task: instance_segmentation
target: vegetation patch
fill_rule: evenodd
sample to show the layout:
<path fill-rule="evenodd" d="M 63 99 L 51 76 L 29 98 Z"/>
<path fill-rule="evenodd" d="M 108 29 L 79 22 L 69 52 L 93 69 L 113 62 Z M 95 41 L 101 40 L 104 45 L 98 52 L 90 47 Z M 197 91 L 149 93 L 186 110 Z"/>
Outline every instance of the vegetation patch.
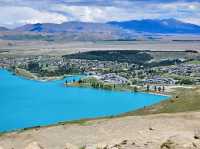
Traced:
<path fill-rule="evenodd" d="M 200 87 L 195 87 L 197 88 L 190 89 L 182 88 L 176 89 L 172 96 L 169 100 L 163 101 L 161 103 L 148 107 L 146 107 L 142 109 L 124 114 L 125 116 L 136 115 L 146 115 L 150 114 L 167 113 L 173 113 L 182 112 L 195 111 L 199 111 L 200 109 Z"/>
<path fill-rule="evenodd" d="M 79 53 L 69 55 L 65 55 L 64 57 L 70 59 L 84 59 L 91 60 L 108 61 L 112 61 L 125 62 L 129 63 L 142 64 L 151 60 L 153 57 L 149 54 L 145 52 L 129 50 L 119 50 L 117 51 L 94 51 Z"/>

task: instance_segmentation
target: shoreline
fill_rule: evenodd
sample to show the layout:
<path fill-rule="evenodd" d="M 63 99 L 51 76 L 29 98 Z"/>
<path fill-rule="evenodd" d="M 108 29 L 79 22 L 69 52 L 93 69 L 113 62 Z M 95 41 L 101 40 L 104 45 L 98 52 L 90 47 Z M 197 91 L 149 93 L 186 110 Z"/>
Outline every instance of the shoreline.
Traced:
<path fill-rule="evenodd" d="M 86 122 L 88 121 L 102 119 L 108 119 L 112 118 L 123 117 L 124 114 L 131 112 L 133 112 L 133 110 L 126 112 L 119 114 L 118 114 L 114 116 L 110 115 L 112 116 L 99 117 L 93 118 L 83 119 L 85 118 L 81 119 L 74 120 L 64 121 L 58 122 L 54 124 L 46 125 L 42 126 L 38 126 L 23 128 L 9 131 L 1 132 L 0 133 L 1 134 L 5 134 L 9 133 L 18 132 L 29 130 L 31 130 L 39 128 L 43 128 L 55 126 L 60 125 L 71 123 L 74 123 L 82 121 Z M 147 94 L 151 94 L 155 95 L 164 96 L 170 97 L 171 96 L 155 93 L 147 92 L 137 91 L 139 92 Z M 133 92 L 131 90 L 125 90 L 128 91 L 129 92 Z M 115 91 L 119 91 L 119 90 L 112 90 Z M 121 91 L 126 91 L 122 89 Z M 20 76 L 22 75 L 16 74 Z M 69 75 L 67 76 L 71 76 L 73 75 Z M 36 80 L 39 81 L 41 80 Z M 85 87 L 84 85 L 83 87 Z M 166 100 L 168 100 L 167 98 Z M 135 109 L 134 111 L 136 111 Z"/>
<path fill-rule="evenodd" d="M 43 77 L 39 77 L 33 73 L 30 72 L 24 69 L 18 68 L 17 68 L 14 70 L 11 69 L 6 67 L 7 68 L 0 67 L 0 69 L 3 69 L 8 71 L 12 73 L 12 75 L 14 75 L 25 78 L 25 79 L 38 81 L 45 82 L 51 81 L 62 80 L 66 78 L 67 77 L 71 77 L 75 75 L 72 74 L 66 74 L 61 76 L 57 76 L 47 77 L 49 76 Z"/>
<path fill-rule="evenodd" d="M 82 84 L 75 82 L 76 83 L 71 83 L 65 84 L 65 83 L 63 84 L 67 87 L 83 87 L 88 88 L 99 89 L 113 91 L 120 91 L 125 92 L 138 93 L 136 92 L 142 93 L 156 95 L 160 96 L 164 96 L 171 97 L 172 95 L 171 96 L 172 91 L 168 92 L 159 92 L 151 91 L 147 92 L 143 90 L 134 91 L 133 89 L 127 88 L 119 88 L 121 89 L 117 88 L 112 89 L 100 88 L 95 88 L 90 85 Z"/>
<path fill-rule="evenodd" d="M 23 77 L 29 80 L 32 80 L 44 82 L 50 81 L 61 80 L 65 79 L 67 77 L 71 77 L 75 75 L 71 74 L 66 74 L 62 76 L 43 77 L 39 77 L 32 73 L 24 69 L 18 68 L 16 68 L 18 72 L 14 71 L 15 72 L 11 71 L 11 72 L 15 74 L 14 75 L 21 77 Z M 146 92 L 143 90 L 138 90 L 137 92 L 145 93 L 150 94 L 164 96 L 171 96 L 167 94 L 169 93 L 167 91 L 165 95 L 163 92 L 159 93 L 157 93 L 153 91 Z M 92 88 L 96 89 L 90 85 L 86 86 L 88 85 L 82 85 L 78 84 L 74 85 L 74 83 L 70 83 L 66 85 L 64 82 L 65 87 L 66 86 L 73 87 L 85 87 Z M 131 89 L 126 88 L 122 89 L 110 89 L 100 88 L 96 88 L 99 89 L 114 91 L 122 91 L 135 92 Z M 0 66 L 0 69 L 4 69 L 9 71 L 9 69 L 7 68 L 1 68 Z M 181 86 L 176 86 L 179 87 Z M 27 74 L 29 75 L 26 75 Z"/>

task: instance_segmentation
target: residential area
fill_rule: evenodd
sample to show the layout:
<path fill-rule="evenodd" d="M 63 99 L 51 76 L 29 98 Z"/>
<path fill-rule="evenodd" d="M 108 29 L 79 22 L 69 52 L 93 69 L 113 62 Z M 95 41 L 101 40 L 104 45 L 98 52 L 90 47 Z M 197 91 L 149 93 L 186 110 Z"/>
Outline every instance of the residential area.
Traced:
<path fill-rule="evenodd" d="M 71 59 L 60 56 L 28 56 L 24 57 L 16 57 L 14 58 L 10 57 L 6 57 L 0 58 L 0 67 L 4 67 L 12 70 L 13 71 L 18 68 L 25 70 L 39 77 L 56 77 L 65 75 L 69 75 L 78 74 L 85 75 L 89 78 L 93 78 L 97 80 L 106 84 L 124 85 L 145 87 L 150 86 L 151 88 L 155 88 L 154 86 L 161 86 L 187 85 L 196 85 L 200 84 L 200 64 L 183 63 L 175 65 L 152 67 L 145 67 L 142 65 L 131 63 L 112 61 L 89 60 L 85 59 Z"/>

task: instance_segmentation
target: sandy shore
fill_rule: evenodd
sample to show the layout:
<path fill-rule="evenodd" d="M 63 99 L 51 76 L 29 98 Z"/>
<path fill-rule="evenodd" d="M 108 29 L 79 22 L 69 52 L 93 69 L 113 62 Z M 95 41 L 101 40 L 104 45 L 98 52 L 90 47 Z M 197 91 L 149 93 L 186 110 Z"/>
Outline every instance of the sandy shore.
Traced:
<path fill-rule="evenodd" d="M 118 148 L 125 149 L 200 149 L 200 141 L 198 137 L 200 128 L 200 112 L 191 112 L 189 113 L 168 114 L 164 114 L 145 116 L 135 116 L 109 119 L 93 120 L 83 124 L 66 124 L 64 125 L 47 127 L 29 130 L 22 132 L 6 134 L 0 137 L 0 146 L 4 149 L 80 149 L 80 147 L 86 146 L 86 149 L 95 149 L 98 147 L 104 147 L 116 149 Z M 173 148 L 167 148 L 169 147 L 175 147 Z"/>

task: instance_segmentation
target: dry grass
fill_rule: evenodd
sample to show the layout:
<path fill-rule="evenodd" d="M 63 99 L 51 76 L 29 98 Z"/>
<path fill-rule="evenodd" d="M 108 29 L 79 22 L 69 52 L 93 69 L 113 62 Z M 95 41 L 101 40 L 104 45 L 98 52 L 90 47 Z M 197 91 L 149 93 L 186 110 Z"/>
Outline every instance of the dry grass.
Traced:
<path fill-rule="evenodd" d="M 173 94 L 172 98 L 169 99 L 158 104 L 148 107 L 135 111 L 124 114 L 127 115 L 145 115 L 149 114 L 168 113 L 174 113 L 181 112 L 196 111 L 200 111 L 200 87 L 197 87 L 192 89 L 182 88 L 176 89 L 176 90 Z"/>

